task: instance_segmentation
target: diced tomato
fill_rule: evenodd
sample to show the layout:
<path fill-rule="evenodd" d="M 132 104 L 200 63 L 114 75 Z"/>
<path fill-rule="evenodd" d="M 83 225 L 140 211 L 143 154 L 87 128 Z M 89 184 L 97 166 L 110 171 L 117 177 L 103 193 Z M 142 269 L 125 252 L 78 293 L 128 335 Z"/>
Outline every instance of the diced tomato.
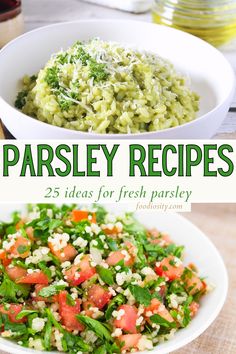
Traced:
<path fill-rule="evenodd" d="M 91 213 L 87 211 L 79 210 L 73 210 L 72 213 L 72 221 L 77 222 L 79 222 L 83 220 L 88 220 L 92 223 L 96 223 L 96 215 L 95 213 Z M 91 218 L 88 217 L 91 216 Z"/>
<path fill-rule="evenodd" d="M 18 231 L 19 230 L 24 226 L 25 222 L 22 218 L 19 222 L 18 220 L 18 222 L 15 226 L 15 229 Z"/>
<path fill-rule="evenodd" d="M 124 334 L 126 335 L 121 335 L 118 339 L 121 344 L 122 344 L 122 350 L 137 349 L 138 349 L 138 343 L 142 336 L 141 334 Z"/>
<path fill-rule="evenodd" d="M 3 249 L 0 253 L 0 259 L 2 263 L 5 267 L 9 265 L 10 264 L 12 260 L 8 258 L 8 255 L 7 254 Z"/>
<path fill-rule="evenodd" d="M 127 332 L 132 334 L 136 334 L 137 333 L 136 326 L 136 322 L 138 317 L 137 313 L 138 313 L 137 309 L 135 306 L 127 305 L 120 305 L 117 311 L 123 310 L 124 312 L 124 314 L 118 319 L 116 318 L 114 322 L 114 326 L 118 328 L 120 328 Z"/>
<path fill-rule="evenodd" d="M 52 244 L 52 243 L 49 242 L 48 244 L 51 251 L 61 262 L 69 261 L 74 259 L 77 254 L 77 252 L 75 248 L 71 244 L 67 244 L 67 246 L 61 249 L 57 250 L 55 250 Z"/>
<path fill-rule="evenodd" d="M 184 266 L 175 262 L 175 258 L 174 256 L 170 256 L 168 257 L 163 259 L 160 263 L 160 265 L 155 268 L 155 270 L 158 275 L 167 277 L 170 281 L 180 278 L 183 273 L 184 269 Z"/>
<path fill-rule="evenodd" d="M 20 236 L 16 238 L 14 245 L 10 248 L 9 253 L 14 257 L 26 258 L 29 256 L 31 243 L 30 242 L 28 239 L 22 236 Z"/>
<path fill-rule="evenodd" d="M 85 312 L 86 316 L 91 317 L 93 317 L 94 312 L 91 310 L 89 309 L 95 307 L 94 303 L 93 303 L 89 301 L 83 301 L 83 311 Z"/>
<path fill-rule="evenodd" d="M 34 233 L 34 229 L 31 227 L 27 227 L 25 230 L 25 231 L 27 235 L 31 241 L 35 241 Z"/>
<path fill-rule="evenodd" d="M 166 285 L 161 285 L 160 288 L 159 293 L 162 298 L 164 298 L 166 294 L 167 290 L 167 289 Z"/>
<path fill-rule="evenodd" d="M 162 233 L 155 229 L 151 229 L 153 230 L 149 230 L 148 234 L 150 239 L 150 242 L 153 244 L 158 244 L 162 243 L 164 245 L 162 246 L 167 246 L 173 243 L 173 242 L 168 234 Z"/>
<path fill-rule="evenodd" d="M 33 300 L 36 301 L 42 301 L 51 303 L 58 302 L 58 295 L 54 295 L 50 297 L 43 297 L 38 295 L 41 290 L 46 287 L 48 286 L 46 285 L 40 284 L 36 284 L 35 287 L 35 291 L 34 289 L 35 295 L 34 297 L 33 295 Z"/>
<path fill-rule="evenodd" d="M 0 305 L 0 313 L 5 314 L 7 314 L 9 316 L 9 320 L 14 323 L 23 323 L 27 321 L 27 317 L 23 317 L 22 319 L 18 320 L 16 320 L 16 317 L 18 313 L 22 311 L 23 307 L 23 305 L 14 304 L 10 304 L 8 309 L 5 308 L 5 305 Z M 8 306 L 7 304 L 6 306 Z"/>
<path fill-rule="evenodd" d="M 112 228 L 105 227 L 107 226 L 105 224 L 102 228 L 103 232 L 107 235 L 111 236 L 112 235 L 117 235 L 119 232 L 118 228 L 114 225 Z"/>
<path fill-rule="evenodd" d="M 6 267 L 6 272 L 10 278 L 10 279 L 14 281 L 20 278 L 25 276 L 27 274 L 27 270 L 26 269 L 19 266 L 13 266 L 13 267 L 9 265 L 9 266 Z"/>
<path fill-rule="evenodd" d="M 47 285 L 49 281 L 47 276 L 41 271 L 37 272 L 38 271 L 34 271 L 34 272 L 30 274 L 28 273 L 24 276 L 19 279 L 16 280 L 16 283 L 25 284 L 43 284 Z"/>
<path fill-rule="evenodd" d="M 196 315 L 198 311 L 200 306 L 197 302 L 193 301 L 189 306 L 190 312 L 191 317 L 194 317 Z"/>
<path fill-rule="evenodd" d="M 81 260 L 79 264 L 77 265 L 73 265 L 72 267 L 65 271 L 66 280 L 73 286 L 76 286 L 91 278 L 95 273 L 96 275 L 96 269 L 90 265 L 90 257 L 89 255 L 85 255 Z"/>
<path fill-rule="evenodd" d="M 191 279 L 190 277 L 186 277 L 185 282 L 185 287 L 187 291 L 188 291 L 190 295 L 193 295 L 198 292 L 204 290 L 205 286 L 205 285 L 198 276 L 193 273 L 192 274 Z"/>
<path fill-rule="evenodd" d="M 114 251 L 112 252 L 111 252 L 106 260 L 106 263 L 111 266 L 114 266 L 122 260 L 126 259 L 125 258 L 125 255 L 120 251 Z M 129 255 L 130 258 L 123 263 L 127 266 L 129 266 L 133 265 L 134 259 L 133 261 L 133 257 Z M 127 253 L 129 252 L 127 251 L 126 251 Z"/>
<path fill-rule="evenodd" d="M 59 312 L 62 319 L 62 322 L 68 331 L 78 330 L 81 331 L 84 329 L 84 326 L 78 321 L 76 317 L 80 312 L 81 300 L 77 299 L 74 306 L 68 305 L 67 300 L 67 291 L 61 291 L 58 296 L 59 304 Z"/>
<path fill-rule="evenodd" d="M 155 314 L 157 314 L 165 319 L 170 322 L 173 322 L 174 320 L 167 309 L 166 308 L 158 299 L 154 298 L 151 300 L 151 304 L 147 307 L 145 309 L 145 314 L 146 316 L 148 312 L 150 312 L 154 315 Z M 149 317 L 151 316 L 147 316 L 147 320 Z"/>
<path fill-rule="evenodd" d="M 88 291 L 88 297 L 89 301 L 95 305 L 95 307 L 97 307 L 100 309 L 102 309 L 109 301 L 110 300 L 112 295 L 100 285 L 92 285 L 92 286 Z"/>

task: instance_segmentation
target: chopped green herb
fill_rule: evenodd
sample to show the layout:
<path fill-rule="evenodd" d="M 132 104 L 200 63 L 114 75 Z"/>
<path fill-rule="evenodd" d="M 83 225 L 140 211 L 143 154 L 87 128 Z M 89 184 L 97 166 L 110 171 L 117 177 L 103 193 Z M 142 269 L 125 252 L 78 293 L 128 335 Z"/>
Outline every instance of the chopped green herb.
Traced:
<path fill-rule="evenodd" d="M 113 341 L 113 340 L 110 333 L 104 325 L 100 322 L 89 317 L 81 315 L 78 315 L 76 316 L 79 321 L 85 325 L 91 330 L 101 339 L 109 341 Z"/>
<path fill-rule="evenodd" d="M 109 269 L 107 269 L 101 266 L 97 266 L 96 268 L 99 275 L 103 282 L 111 286 L 114 284 L 114 280 L 112 271 Z"/>
<path fill-rule="evenodd" d="M 161 326 L 168 328 L 176 328 L 176 324 L 173 320 L 173 322 L 170 322 L 165 319 L 159 315 L 157 314 L 156 314 L 152 316 L 151 315 L 150 319 L 152 322 Z"/>
<path fill-rule="evenodd" d="M 58 75 L 59 73 L 59 69 L 55 66 L 53 67 L 47 68 L 46 73 L 45 80 L 48 85 L 52 88 L 59 88 L 59 79 Z"/>
<path fill-rule="evenodd" d="M 22 91 L 20 91 L 17 96 L 15 103 L 15 107 L 19 109 L 22 109 L 26 103 L 26 98 L 28 94 L 28 91 L 24 90 Z"/>
<path fill-rule="evenodd" d="M 38 294 L 40 296 L 47 298 L 52 296 L 56 294 L 60 291 L 65 289 L 67 287 L 64 285 L 52 285 L 45 287 L 40 290 Z"/>
<path fill-rule="evenodd" d="M 145 306 L 151 305 L 150 304 L 152 297 L 150 292 L 147 288 L 143 288 L 137 285 L 131 285 L 130 284 L 129 289 L 131 293 L 135 298 L 137 302 Z"/>
<path fill-rule="evenodd" d="M 16 320 L 18 320 L 22 319 L 22 318 L 27 316 L 33 313 L 38 313 L 38 310 L 23 310 L 19 312 L 16 316 Z"/>

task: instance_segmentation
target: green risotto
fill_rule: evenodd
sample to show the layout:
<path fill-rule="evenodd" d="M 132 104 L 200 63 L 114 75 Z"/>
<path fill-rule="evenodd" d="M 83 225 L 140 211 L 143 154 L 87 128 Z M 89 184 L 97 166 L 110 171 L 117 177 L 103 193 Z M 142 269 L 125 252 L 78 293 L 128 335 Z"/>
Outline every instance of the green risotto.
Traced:
<path fill-rule="evenodd" d="M 77 42 L 66 51 L 62 51 L 54 55 L 39 73 L 31 77 L 26 76 L 23 80 L 23 88 L 16 98 L 15 106 L 24 113 L 41 121 L 57 126 L 80 131 L 107 134 L 123 134 L 156 131 L 173 127 L 186 123 L 196 118 L 196 113 L 199 109 L 199 96 L 187 87 L 185 80 L 168 61 L 151 52 L 140 51 L 122 46 L 116 43 L 94 39 L 85 43 Z"/>
<path fill-rule="evenodd" d="M 207 284 L 198 274 L 196 267 L 192 264 L 187 265 L 183 263 L 184 247 L 175 244 L 167 234 L 154 229 L 147 229 L 130 214 L 116 216 L 97 206 L 89 210 L 64 205 L 60 207 L 46 204 L 31 207 L 26 215 L 14 213 L 12 221 L 7 223 L 0 223 L 0 336 L 14 341 L 22 346 L 34 349 L 47 351 L 56 350 L 72 354 L 106 354 L 125 353 L 148 350 L 168 339 L 177 331 L 189 325 L 199 310 L 201 297 L 209 290 Z"/>

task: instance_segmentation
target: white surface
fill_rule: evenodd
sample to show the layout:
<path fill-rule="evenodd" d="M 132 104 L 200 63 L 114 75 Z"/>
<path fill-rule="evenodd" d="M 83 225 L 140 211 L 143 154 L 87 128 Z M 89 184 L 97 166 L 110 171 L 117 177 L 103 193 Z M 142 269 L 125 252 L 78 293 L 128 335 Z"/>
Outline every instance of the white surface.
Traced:
<path fill-rule="evenodd" d="M 83 0 L 85 1 L 100 5 L 118 9 L 130 12 L 137 13 L 142 13 L 148 11 L 151 7 L 152 1 L 150 0 Z"/>
<path fill-rule="evenodd" d="M 188 327 L 177 332 L 173 338 L 167 342 L 161 344 L 157 347 L 151 353 L 156 354 L 166 354 L 178 349 L 192 341 L 210 326 L 219 313 L 223 305 L 226 298 L 228 286 L 228 281 L 227 272 L 221 257 L 216 249 L 209 239 L 197 228 L 183 217 L 174 213 L 159 213 L 154 217 L 148 212 L 136 213 L 137 218 L 145 225 L 149 228 L 155 227 L 169 233 L 171 237 L 177 244 L 181 244 L 186 247 L 185 264 L 194 263 L 198 268 L 201 275 L 207 277 L 207 281 L 215 286 L 215 290 L 208 294 L 202 299 L 200 309 L 197 315 Z M 10 353 L 15 354 L 19 354 L 32 353 L 32 350 L 23 348 L 11 342 L 1 338 L 0 341 L 0 349 L 5 350 Z M 5 206 L 1 208 L 1 219 L 8 219 L 9 214 L 12 210 L 23 208 L 22 206 Z M 34 354 L 43 354 L 46 352 L 33 351 Z M 150 350 L 141 353 L 150 354 Z M 116 211 L 117 207 L 113 206 L 112 210 Z M 123 207 L 119 207 L 120 212 Z"/>
<path fill-rule="evenodd" d="M 56 22 L 60 22 L 84 19 L 99 19 L 97 18 L 106 19 L 106 18 L 113 19 L 130 19 L 151 22 L 151 13 L 139 14 L 134 14 L 125 12 L 88 3 L 78 0 L 27 0 L 23 0 L 23 6 L 25 21 L 25 29 L 26 31 L 45 25 L 51 24 Z M 229 133 L 236 132 L 236 112 L 228 115 L 216 133 Z M 224 52 L 225 55 L 229 60 L 233 66 L 236 73 L 236 42 L 232 49 Z M 231 106 L 236 108 L 236 91 Z"/>
<path fill-rule="evenodd" d="M 18 139 L 23 138 L 48 138 L 52 139 L 67 138 L 83 139 L 100 138 L 106 139 L 117 138 L 150 138 L 201 139 L 213 137 L 227 114 L 232 98 L 234 87 L 234 75 L 232 69 L 221 53 L 205 42 L 189 34 L 166 27 L 135 21 L 95 20 L 91 21 L 68 22 L 41 28 L 25 34 L 7 45 L 0 53 L 0 82 L 6 83 L 0 87 L 0 115 L 3 122 L 11 133 Z M 106 40 L 116 41 L 120 43 L 155 52 L 159 55 L 170 60 L 179 71 L 190 78 L 192 89 L 199 94 L 201 99 L 199 117 L 195 120 L 181 126 L 160 131 L 138 134 L 115 134 L 103 135 L 91 133 L 84 133 L 57 127 L 40 122 L 21 113 L 13 107 L 14 101 L 19 88 L 18 84 L 20 80 L 26 73 L 31 75 L 39 71 L 45 64 L 52 54 L 73 44 L 78 38 L 78 33 L 80 40 L 87 40 L 96 37 Z M 8 67 L 12 67 L 11 74 L 9 77 Z M 17 65 L 14 64 L 17 57 Z"/>

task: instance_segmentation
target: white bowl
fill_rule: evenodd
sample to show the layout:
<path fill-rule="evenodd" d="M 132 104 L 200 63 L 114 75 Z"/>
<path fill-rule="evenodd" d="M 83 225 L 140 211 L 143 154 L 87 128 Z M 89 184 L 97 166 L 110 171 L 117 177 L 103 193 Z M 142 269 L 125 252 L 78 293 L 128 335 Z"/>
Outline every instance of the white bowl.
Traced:
<path fill-rule="evenodd" d="M 198 38 L 181 31 L 166 27 L 144 22 L 113 20 L 86 20 L 77 22 L 61 23 L 44 27 L 35 30 L 17 38 L 0 51 L 0 116 L 8 129 L 16 138 L 25 139 L 83 139 L 140 138 L 153 139 L 157 138 L 170 139 L 210 138 L 214 135 L 226 116 L 233 96 L 235 79 L 233 71 L 230 65 L 221 53 L 212 46 Z M 88 40 L 95 37 L 130 45 L 155 52 L 161 56 L 170 60 L 180 72 L 191 78 L 191 88 L 201 95 L 201 106 L 198 119 L 184 125 L 160 131 L 137 134 L 99 134 L 75 131 L 53 126 L 39 121 L 23 114 L 14 108 L 14 101 L 19 90 L 20 79 L 26 74 L 32 75 L 38 72 L 46 63 L 52 54 L 71 45 L 78 40 Z"/>
<path fill-rule="evenodd" d="M 148 227 L 156 227 L 160 230 L 168 232 L 176 243 L 186 247 L 186 254 L 184 262 L 186 264 L 192 262 L 196 264 L 199 269 L 200 274 L 207 277 L 207 281 L 215 286 L 215 289 L 204 297 L 201 301 L 200 309 L 198 313 L 187 328 L 179 330 L 172 339 L 159 345 L 152 351 L 140 352 L 143 354 L 167 354 L 182 347 L 192 341 L 207 329 L 215 319 L 219 313 L 223 305 L 227 295 L 228 285 L 228 278 L 226 269 L 222 259 L 216 248 L 208 238 L 195 226 L 180 215 L 172 213 L 159 213 L 155 214 L 148 212 L 135 213 L 138 220 Z M 23 348 L 5 339 L 0 338 L 0 349 L 1 349 L 13 354 L 25 354 L 29 353 L 34 354 L 45 354 L 45 352 L 37 351 L 32 351 L 31 349 Z M 1 209 L 1 219 L 7 218 L 9 211 L 18 210 L 23 206 L 6 206 Z M 109 209 L 116 212 L 118 208 L 117 206 L 109 206 Z M 119 211 L 123 209 L 119 207 Z M 51 354 L 54 352 L 47 352 Z"/>

